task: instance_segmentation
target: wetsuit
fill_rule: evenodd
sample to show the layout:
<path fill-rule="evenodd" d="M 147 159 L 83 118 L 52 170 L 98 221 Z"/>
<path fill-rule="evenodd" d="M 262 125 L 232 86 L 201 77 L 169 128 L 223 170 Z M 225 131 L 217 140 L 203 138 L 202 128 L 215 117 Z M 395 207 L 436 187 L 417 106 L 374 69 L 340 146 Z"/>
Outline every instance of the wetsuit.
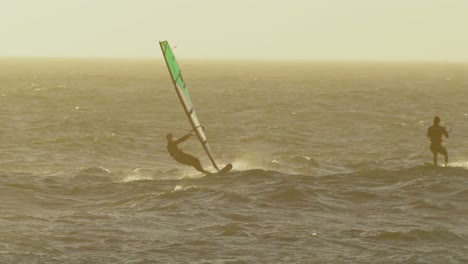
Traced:
<path fill-rule="evenodd" d="M 433 153 L 434 157 L 435 165 L 436 163 L 437 154 L 439 153 L 445 156 L 445 161 L 447 164 L 448 160 L 448 155 L 447 151 L 442 145 L 442 138 L 443 134 L 447 139 L 449 137 L 445 127 L 444 127 L 437 125 L 433 125 L 428 128 L 427 135 L 427 137 L 429 137 L 431 142 L 430 147 L 431 152 Z"/>
<path fill-rule="evenodd" d="M 169 153 L 177 162 L 188 165 L 193 167 L 197 170 L 204 173 L 209 173 L 203 169 L 201 164 L 199 160 L 195 157 L 180 150 L 177 146 L 178 144 L 183 142 L 189 138 L 192 135 L 188 134 L 183 137 L 175 141 L 169 140 L 168 139 L 167 145 L 167 149 Z"/>

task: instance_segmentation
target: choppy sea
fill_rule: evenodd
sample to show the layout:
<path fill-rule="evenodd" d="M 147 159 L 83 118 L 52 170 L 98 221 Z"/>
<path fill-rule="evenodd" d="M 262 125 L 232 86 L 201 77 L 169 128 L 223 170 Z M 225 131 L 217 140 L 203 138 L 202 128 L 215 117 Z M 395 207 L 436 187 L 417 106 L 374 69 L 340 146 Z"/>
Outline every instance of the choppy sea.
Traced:
<path fill-rule="evenodd" d="M 204 127 L 215 158 L 220 165 L 233 163 L 234 169 L 227 175 L 205 177 L 192 168 L 176 163 L 166 152 L 166 133 L 171 132 L 177 137 L 189 132 L 190 127 L 179 102 L 162 59 L 143 60 L 83 59 L 22 59 L 2 58 L 0 62 L 0 257 L 0 263 L 468 263 L 468 64 L 425 63 L 276 62 L 179 60 L 197 114 Z M 450 160 L 448 168 L 425 166 L 432 160 L 425 132 L 436 114 L 441 117 L 443 126 L 451 130 L 450 139 L 444 141 Z M 198 141 L 192 138 L 181 146 L 184 151 L 200 158 L 204 167 L 213 170 Z"/>

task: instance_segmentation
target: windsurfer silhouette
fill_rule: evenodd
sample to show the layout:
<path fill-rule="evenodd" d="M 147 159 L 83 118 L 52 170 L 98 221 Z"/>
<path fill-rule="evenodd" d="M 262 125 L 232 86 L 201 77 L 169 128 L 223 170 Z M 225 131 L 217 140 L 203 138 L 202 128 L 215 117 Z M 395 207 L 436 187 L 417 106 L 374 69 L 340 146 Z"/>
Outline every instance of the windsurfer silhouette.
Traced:
<path fill-rule="evenodd" d="M 166 139 L 167 137 L 167 149 L 169 153 L 177 162 L 194 167 L 197 171 L 207 174 L 210 174 L 210 172 L 204 170 L 198 158 L 195 157 L 180 150 L 177 146 L 178 144 L 183 142 L 190 138 L 192 136 L 196 136 L 192 134 L 193 130 L 189 132 L 189 133 L 182 137 L 176 140 L 173 140 L 173 136 L 171 133 L 167 134 Z"/>
<path fill-rule="evenodd" d="M 440 118 L 437 116 L 435 116 L 433 121 L 433 125 L 428 128 L 427 133 L 427 137 L 429 137 L 431 142 L 430 147 L 430 149 L 433 155 L 433 160 L 434 166 L 437 166 L 437 159 L 438 153 L 439 153 L 445 156 L 445 167 L 447 167 L 448 159 L 448 155 L 447 151 L 442 145 L 442 136 L 445 136 L 448 140 L 449 136 L 449 135 L 445 127 L 440 126 Z"/>

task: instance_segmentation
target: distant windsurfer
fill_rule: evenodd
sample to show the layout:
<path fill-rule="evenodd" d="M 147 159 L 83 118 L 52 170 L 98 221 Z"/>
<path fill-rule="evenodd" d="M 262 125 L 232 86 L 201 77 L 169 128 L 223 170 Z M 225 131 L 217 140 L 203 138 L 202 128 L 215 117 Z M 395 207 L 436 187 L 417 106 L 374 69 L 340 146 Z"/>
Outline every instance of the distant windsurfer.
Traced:
<path fill-rule="evenodd" d="M 189 133 L 182 137 L 176 140 L 173 140 L 173 135 L 169 133 L 166 137 L 167 139 L 167 149 L 169 153 L 177 162 L 188 165 L 193 167 L 198 171 L 206 174 L 210 174 L 209 172 L 204 170 L 199 160 L 199 159 L 180 150 L 177 146 L 178 144 L 183 142 L 185 141 L 192 136 L 195 136 L 191 133 L 194 131 L 190 131 Z"/>
<path fill-rule="evenodd" d="M 427 137 L 429 137 L 431 142 L 430 147 L 430 149 L 433 155 L 433 160 L 434 166 L 437 166 L 437 159 L 438 153 L 439 153 L 445 156 L 445 167 L 447 167 L 448 161 L 448 155 L 447 151 L 442 145 L 442 136 L 445 136 L 448 140 L 449 136 L 449 135 L 445 127 L 440 126 L 440 118 L 437 116 L 435 116 L 433 121 L 433 125 L 429 127 L 427 133 Z"/>

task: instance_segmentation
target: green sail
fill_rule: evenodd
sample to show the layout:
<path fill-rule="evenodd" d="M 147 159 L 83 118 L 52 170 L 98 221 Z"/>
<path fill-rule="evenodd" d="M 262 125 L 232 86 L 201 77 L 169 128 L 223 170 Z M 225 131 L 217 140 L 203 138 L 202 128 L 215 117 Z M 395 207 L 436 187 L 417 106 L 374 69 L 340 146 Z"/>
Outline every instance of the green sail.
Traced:
<path fill-rule="evenodd" d="M 188 90 L 185 85 L 180 68 L 178 64 L 174 54 L 167 41 L 162 41 L 164 42 L 160 42 L 161 48 L 165 59 L 172 78 L 177 84 L 184 93 L 186 97 L 190 98 L 190 96 Z"/>

